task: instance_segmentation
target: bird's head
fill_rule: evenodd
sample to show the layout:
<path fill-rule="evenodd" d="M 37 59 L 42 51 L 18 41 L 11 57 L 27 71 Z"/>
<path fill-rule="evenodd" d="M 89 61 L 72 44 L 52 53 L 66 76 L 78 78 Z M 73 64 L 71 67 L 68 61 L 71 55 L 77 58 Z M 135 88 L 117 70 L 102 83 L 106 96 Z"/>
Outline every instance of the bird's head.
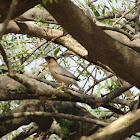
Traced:
<path fill-rule="evenodd" d="M 45 60 L 49 63 L 56 63 L 56 59 L 55 58 L 51 56 L 47 56 L 46 58 L 45 56 Z"/>

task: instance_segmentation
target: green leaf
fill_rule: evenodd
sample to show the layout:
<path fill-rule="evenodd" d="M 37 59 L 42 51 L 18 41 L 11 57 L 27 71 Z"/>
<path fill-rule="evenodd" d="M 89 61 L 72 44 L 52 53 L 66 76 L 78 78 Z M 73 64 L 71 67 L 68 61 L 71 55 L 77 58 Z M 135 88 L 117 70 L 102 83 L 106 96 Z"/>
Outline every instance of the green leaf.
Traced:
<path fill-rule="evenodd" d="M 111 9 L 109 7 L 105 5 L 104 8 L 108 9 L 109 10 Z"/>
<path fill-rule="evenodd" d="M 105 8 L 103 8 L 102 13 L 103 14 L 105 14 Z"/>
<path fill-rule="evenodd" d="M 45 69 L 46 67 L 46 65 L 42 64 L 40 65 L 43 66 Z"/>
<path fill-rule="evenodd" d="M 54 52 L 55 57 L 60 50 L 59 48 L 54 51 Z"/>
<path fill-rule="evenodd" d="M 80 72 L 82 71 L 78 69 L 77 70 L 79 74 Z"/>
<path fill-rule="evenodd" d="M 34 38 L 32 36 L 28 35 L 27 34 L 27 38 Z"/>
<path fill-rule="evenodd" d="M 57 98 L 54 94 L 49 98 L 47 99 L 56 99 Z"/>
<path fill-rule="evenodd" d="M 99 12 L 96 10 L 95 9 L 94 13 L 96 17 L 100 16 Z"/>

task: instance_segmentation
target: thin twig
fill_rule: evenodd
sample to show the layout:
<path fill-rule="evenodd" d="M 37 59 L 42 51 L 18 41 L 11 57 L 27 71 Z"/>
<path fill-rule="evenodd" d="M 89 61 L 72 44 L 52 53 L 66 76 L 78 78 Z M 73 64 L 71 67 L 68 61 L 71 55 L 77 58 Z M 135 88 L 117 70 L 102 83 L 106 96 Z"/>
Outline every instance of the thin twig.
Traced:
<path fill-rule="evenodd" d="M 92 3 L 98 1 L 96 0 L 92 0 L 87 2 L 87 3 L 89 7 Z"/>
<path fill-rule="evenodd" d="M 10 62 L 8 58 L 7 57 L 6 53 L 2 45 L 0 43 L 0 52 L 3 58 L 3 59 L 7 66 L 9 75 L 12 75 L 14 73 Z"/>
<path fill-rule="evenodd" d="M 94 76 L 96 79 L 98 67 L 96 65 L 95 76 Z M 90 95 L 92 95 L 92 94 L 94 90 L 94 85 L 91 91 Z M 93 79 L 94 83 L 96 83 L 95 79 L 94 81 Z"/>
<path fill-rule="evenodd" d="M 140 1 L 129 10 L 123 13 L 121 17 L 114 22 L 112 26 L 113 27 L 124 17 L 129 13 L 136 7 L 140 4 Z"/>
<path fill-rule="evenodd" d="M 96 79 L 95 83 L 90 87 L 88 88 L 86 92 L 87 92 L 96 85 L 105 80 L 115 75 L 113 74 L 111 74 L 99 80 Z"/>
<path fill-rule="evenodd" d="M 117 22 L 121 25 L 120 29 L 123 29 L 121 28 L 125 29 L 126 28 L 127 29 L 134 34 L 135 34 L 135 29 L 131 27 L 128 23 L 128 21 L 125 22 L 125 23 L 122 21 Z M 115 22 L 115 19 L 110 19 L 110 21 Z"/>
<path fill-rule="evenodd" d="M 32 52 L 28 53 L 29 54 L 25 57 L 23 57 L 25 58 L 21 61 L 24 62 L 37 50 L 46 43 L 48 42 L 46 40 L 41 43 L 36 47 L 35 48 Z"/>
<path fill-rule="evenodd" d="M 92 75 L 93 74 L 89 72 L 86 67 L 85 67 L 81 64 L 71 57 L 72 61 L 73 60 L 85 70 L 86 70 L 91 77 L 96 81 L 97 79 Z"/>
<path fill-rule="evenodd" d="M 90 77 L 90 75 L 89 75 L 83 87 L 83 89 L 86 85 Z M 92 74 L 95 69 L 96 67 L 96 65 L 91 72 Z M 84 69 L 83 68 L 83 70 L 84 70 Z"/>
<path fill-rule="evenodd" d="M 35 47 L 35 49 L 24 58 L 23 62 L 25 62 L 35 51 L 38 50 L 41 46 L 43 46 L 45 43 L 47 43 L 46 47 L 51 44 L 49 44 L 60 38 L 59 38 L 64 36 L 68 34 L 64 33 L 61 35 L 51 39 L 49 42 L 45 40 L 45 41 L 44 41 L 38 45 L 37 47 Z M 47 42 L 48 42 L 48 43 Z"/>
<path fill-rule="evenodd" d="M 133 86 L 128 83 L 127 83 L 122 87 L 116 88 L 115 90 L 109 93 L 103 98 L 102 98 L 101 102 L 105 103 L 109 102 L 119 96 L 126 91 L 133 87 Z"/>

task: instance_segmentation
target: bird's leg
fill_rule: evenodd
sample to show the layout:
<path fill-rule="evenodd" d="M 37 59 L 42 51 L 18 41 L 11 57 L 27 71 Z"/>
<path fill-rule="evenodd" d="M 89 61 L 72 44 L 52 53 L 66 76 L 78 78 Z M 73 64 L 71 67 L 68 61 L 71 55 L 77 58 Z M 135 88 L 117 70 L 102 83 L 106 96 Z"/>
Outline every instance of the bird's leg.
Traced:
<path fill-rule="evenodd" d="M 65 84 L 63 82 L 61 86 L 56 88 L 56 91 L 62 89 L 63 88 Z"/>

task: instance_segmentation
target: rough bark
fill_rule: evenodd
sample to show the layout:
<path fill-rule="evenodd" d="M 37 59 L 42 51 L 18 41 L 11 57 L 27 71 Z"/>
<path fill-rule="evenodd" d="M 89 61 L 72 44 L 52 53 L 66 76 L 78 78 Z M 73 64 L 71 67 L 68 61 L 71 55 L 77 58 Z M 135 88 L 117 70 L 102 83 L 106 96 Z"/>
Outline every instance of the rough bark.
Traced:
<path fill-rule="evenodd" d="M 92 62 L 98 61 L 108 66 L 119 76 L 130 83 L 140 88 L 140 81 L 139 79 L 140 75 L 139 71 L 140 67 L 140 59 L 136 53 L 127 47 L 119 43 L 108 35 L 99 27 L 95 24 L 76 6 L 69 0 L 59 0 L 59 4 L 54 2 L 52 4 L 48 3 L 44 6 L 64 29 L 74 37 L 77 41 L 66 36 L 60 38 L 55 42 L 63 45 Z M 56 92 L 43 83 L 40 84 L 32 79 L 25 78 L 26 83 L 23 81 L 24 77 L 17 76 L 17 78 L 15 74 L 15 79 L 21 83 L 25 85 L 24 86 L 18 83 L 13 80 L 13 83 L 9 83 L 3 79 L 5 81 L 0 81 L 1 85 L 1 89 L 2 95 L 6 94 L 5 89 L 13 92 L 17 91 L 17 87 L 23 88 L 25 87 L 31 89 L 32 93 L 36 93 L 42 95 L 46 93 L 50 96 L 54 93 L 54 94 L 58 93 L 57 97 L 60 99 L 64 95 L 67 99 L 75 101 L 79 101 L 87 103 L 93 107 L 95 105 L 95 108 L 101 105 L 101 102 L 96 102 L 96 106 L 95 104 L 95 100 L 83 97 L 75 97 Z M 135 113 L 131 113 L 125 116 L 123 123 L 119 122 L 122 118 L 119 119 L 117 123 L 115 122 L 110 125 L 104 129 L 100 132 L 87 138 L 89 139 L 107 137 L 105 138 L 110 139 L 119 138 L 116 136 L 120 135 L 120 139 L 123 139 L 139 131 L 140 127 L 139 111 L 138 109 Z M 86 111 L 81 108 L 76 106 L 75 103 L 55 101 L 54 102 L 50 101 L 45 102 L 37 101 L 25 101 L 17 108 L 13 112 L 19 111 L 23 112 L 30 111 L 55 111 L 73 114 L 77 115 L 81 115 L 87 117 L 95 118 Z M 39 118 L 37 117 L 22 117 L 18 119 L 13 119 L 8 123 L 4 124 L 4 122 L 0 127 L 0 132 L 1 136 L 2 136 L 12 131 L 25 124 L 29 124 L 31 122 L 36 122 L 42 131 L 49 129 L 52 123 L 52 117 L 43 117 L 43 116 Z M 36 36 L 50 40 L 55 37 L 56 37 L 62 33 L 61 31 L 53 32 L 57 34 L 48 34 L 52 32 L 43 29 L 33 27 L 27 24 L 21 23 L 10 22 L 6 30 L 5 29 L 6 33 L 12 32 L 15 33 L 30 34 L 28 35 Z M 94 129 L 95 126 L 91 127 L 91 125 L 83 123 L 83 128 L 79 122 L 75 122 L 72 132 L 76 131 L 76 134 L 69 137 L 72 139 L 79 139 L 83 135 L 90 135 L 95 132 Z M 22 1 L 20 0 L 16 7 L 12 18 L 15 18 L 34 6 L 40 2 L 34 0 L 30 1 L 26 0 Z M 10 0 L 6 1 L 1 1 L 0 11 L 0 22 L 4 21 L 8 13 L 11 2 Z M 122 93 L 117 94 L 110 98 L 114 98 Z M 126 132 L 130 130 L 130 135 Z M 38 32 L 38 29 L 39 29 L 43 32 Z M 129 89 L 130 85 L 126 88 Z M 110 99 L 105 99 L 108 101 Z M 126 120 L 129 122 L 127 124 Z M 107 131 L 108 129 L 107 133 L 103 133 Z M 1 23 L 1 27 L 3 26 Z M 15 85 L 19 85 L 16 87 Z M 39 88 L 38 83 L 40 86 Z M 114 127 L 114 129 L 111 128 Z"/>
<path fill-rule="evenodd" d="M 81 140 L 113 140 L 111 139 L 116 140 L 123 140 L 128 137 L 135 133 L 140 131 L 140 109 L 137 110 L 121 117 L 117 120 L 112 123 L 111 124 L 104 128 L 100 131 L 99 132 L 88 137 L 82 137 Z M 129 131 L 129 135 L 128 133 Z"/>
<path fill-rule="evenodd" d="M 97 61 L 97 60 L 107 65 L 119 76 L 133 85 L 138 86 L 136 87 L 140 88 L 140 83 L 139 79 L 140 75 L 139 71 L 140 67 L 140 59 L 136 53 L 130 49 L 125 46 L 120 44 L 105 33 L 90 20 L 80 9 L 69 0 L 65 1 L 64 0 L 60 0 L 58 5 L 57 3 L 50 4 L 48 3 L 44 6 L 57 21 L 65 30 L 69 33 L 79 42 L 87 49 L 88 53 L 87 58 L 88 56 L 91 61 Z"/>
<path fill-rule="evenodd" d="M 48 112 L 56 112 L 60 113 L 71 114 L 79 116 L 86 116 L 84 117 L 95 119 L 95 117 L 89 113 L 84 109 L 77 105 L 76 104 L 76 103 L 61 101 L 46 101 L 30 100 L 26 100 L 21 103 L 19 107 L 18 107 L 13 111 L 9 112 L 9 114 L 15 113 L 29 112 L 41 111 Z M 53 121 L 53 117 L 49 117 L 39 116 L 40 117 L 34 116 L 31 117 L 26 117 L 16 118 L 11 120 L 6 124 L 3 122 L 0 127 L 0 136 L 2 136 L 14 130 L 23 125 L 27 125 L 32 122 L 34 122 L 38 125 L 40 130 L 43 131 L 49 130 Z M 87 135 L 88 137 L 89 132 L 97 125 L 91 125 L 90 123 L 86 123 L 77 121 L 74 121 L 74 127 L 71 128 L 71 132 L 77 132 L 72 135 L 68 136 L 69 137 L 78 139 L 83 135 Z M 56 119 L 59 123 L 61 120 L 56 118 Z M 10 129 L 9 127 L 10 125 Z"/>
<path fill-rule="evenodd" d="M 5 31 L 5 33 L 10 33 L 23 34 L 27 34 L 29 35 L 38 37 L 43 38 L 48 40 L 48 41 L 52 39 L 60 36 L 63 35 L 64 32 L 60 30 L 55 29 L 43 28 L 31 25 L 32 24 L 24 23 L 18 23 L 11 21 L 10 21 Z M 55 42 L 62 45 L 75 52 L 76 53 L 77 53 L 83 57 L 87 55 L 87 52 L 85 48 L 74 39 L 69 36 L 64 36 L 59 38 L 55 40 Z M 2 23 L 0 26 L 0 30 L 2 29 L 3 25 Z"/>
<path fill-rule="evenodd" d="M 26 11 L 30 9 L 31 8 L 32 8 L 38 4 L 40 3 L 36 0 L 19 0 L 17 5 L 15 9 L 14 10 L 14 14 L 12 15 L 12 19 L 17 17 L 24 13 Z M 0 22 L 3 22 L 6 18 L 10 8 L 11 2 L 11 0 L 5 0 L 7 1 L 3 0 L 0 0 L 1 5 L 0 8 Z"/>

